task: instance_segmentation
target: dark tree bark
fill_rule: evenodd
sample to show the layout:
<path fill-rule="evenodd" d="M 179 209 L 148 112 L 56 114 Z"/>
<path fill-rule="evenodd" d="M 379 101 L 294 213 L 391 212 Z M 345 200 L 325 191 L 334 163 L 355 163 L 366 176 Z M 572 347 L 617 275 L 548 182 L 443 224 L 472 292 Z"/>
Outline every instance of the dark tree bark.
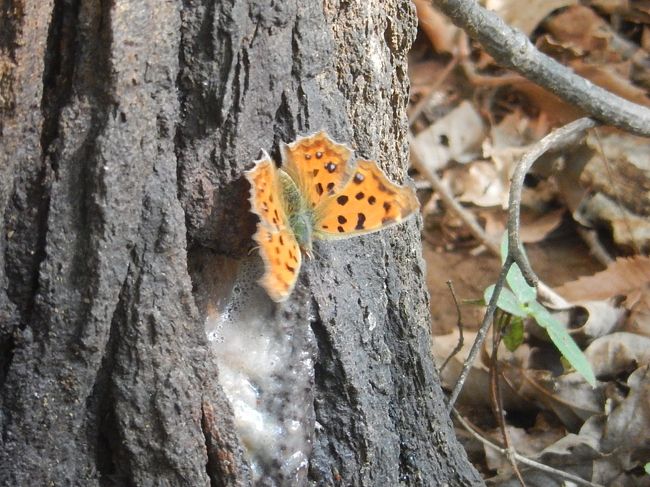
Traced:
<path fill-rule="evenodd" d="M 372 2 L 172 1 L 24 0 L 2 4 L 0 12 L 0 201 L 4 224 L 0 228 L 0 483 L 4 485 L 248 485 L 287 485 L 311 482 L 324 485 L 468 485 L 482 483 L 454 437 L 430 354 L 429 310 L 416 220 L 385 232 L 317 247 L 318 258 L 306 263 L 291 301 L 276 307 L 256 287 L 240 294 L 259 258 L 248 254 L 255 222 L 247 207 L 247 187 L 242 176 L 262 147 L 277 155 L 278 143 L 321 129 L 353 146 L 361 156 L 376 158 L 397 179 L 404 179 L 407 153 L 404 110 L 407 102 L 406 54 L 415 33 L 414 13 L 409 1 Z M 274 410 L 300 422 L 310 466 L 287 471 L 275 460 L 257 466 L 254 452 L 235 427 L 233 410 L 219 382 L 218 356 L 204 334 L 206 318 L 223 315 L 230 308 L 230 327 L 245 329 L 255 315 L 282 340 L 292 340 L 286 370 L 302 370 L 299 400 L 291 376 L 275 376 L 282 398 Z"/>

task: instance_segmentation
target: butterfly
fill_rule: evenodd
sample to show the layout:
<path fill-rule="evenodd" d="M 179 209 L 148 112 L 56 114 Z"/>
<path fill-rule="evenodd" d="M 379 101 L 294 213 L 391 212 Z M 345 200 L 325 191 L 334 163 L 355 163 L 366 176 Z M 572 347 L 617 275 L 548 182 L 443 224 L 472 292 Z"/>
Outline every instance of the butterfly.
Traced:
<path fill-rule="evenodd" d="M 286 300 L 294 289 L 301 265 L 303 253 L 311 258 L 313 241 L 345 238 L 378 231 L 401 222 L 419 209 L 419 203 L 412 188 L 392 183 L 374 161 L 364 160 L 351 161 L 352 152 L 347 146 L 335 142 L 323 131 L 299 138 L 295 142 L 281 147 L 283 166 L 279 170 L 266 152 L 262 150 L 262 156 L 245 175 L 250 184 L 250 210 L 260 218 L 254 237 L 266 269 L 259 282 L 273 300 L 279 302 Z"/>

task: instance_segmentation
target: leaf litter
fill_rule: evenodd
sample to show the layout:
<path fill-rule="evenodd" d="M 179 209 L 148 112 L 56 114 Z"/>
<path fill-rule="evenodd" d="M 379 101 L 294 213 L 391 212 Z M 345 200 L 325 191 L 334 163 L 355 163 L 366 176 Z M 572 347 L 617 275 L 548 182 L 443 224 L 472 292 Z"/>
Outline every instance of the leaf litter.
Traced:
<path fill-rule="evenodd" d="M 581 348 L 597 379 L 594 389 L 569 366 L 535 320 L 525 319 L 524 343 L 511 352 L 501 341 L 494 358 L 491 339 L 486 340 L 456 405 L 462 416 L 470 418 L 490 441 L 503 444 L 490 399 L 490 367 L 498 366 L 498 381 L 510 445 L 525 456 L 600 485 L 650 485 L 645 468 L 650 459 L 650 243 L 650 145 L 647 140 L 608 128 L 599 128 L 574 147 L 542 156 L 527 175 L 522 200 L 521 235 L 534 270 L 567 304 L 560 307 L 543 302 L 552 318 L 563 326 Z M 463 206 L 470 211 L 489 237 L 497 240 L 505 227 L 510 176 L 519 160 L 531 145 L 554 129 L 583 115 L 581 111 L 519 75 L 505 71 L 425 1 L 415 1 L 421 28 L 410 56 L 412 141 L 428 170 L 435 172 Z M 532 42 L 541 50 L 593 82 L 636 103 L 650 107 L 650 3 L 619 0 L 533 0 L 522 10 L 519 0 L 486 0 L 487 6 L 530 35 Z M 430 291 L 434 338 L 432 353 L 441 365 L 458 343 L 457 312 L 445 283 L 450 279 L 460 300 L 476 301 L 496 279 L 500 266 L 499 257 L 488 253 L 485 245 L 466 230 L 465 223 L 423 182 L 419 184 L 424 216 L 423 243 Z M 458 433 L 475 465 L 483 472 L 488 485 L 519 485 L 509 460 L 487 448 L 459 427 Z M 465 344 L 440 373 L 444 388 L 452 389 L 484 313 L 479 306 L 460 305 Z M 549 473 L 518 465 L 527 485 L 561 485 L 561 479 Z"/>

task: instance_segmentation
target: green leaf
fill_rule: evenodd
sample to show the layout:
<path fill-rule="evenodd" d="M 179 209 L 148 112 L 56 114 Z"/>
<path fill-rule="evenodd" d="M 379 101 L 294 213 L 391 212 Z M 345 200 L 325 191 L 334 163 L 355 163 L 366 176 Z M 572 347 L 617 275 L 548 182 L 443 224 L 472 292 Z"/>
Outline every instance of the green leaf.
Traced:
<path fill-rule="evenodd" d="M 520 269 L 516 263 L 513 263 L 506 277 L 509 286 L 517 297 L 521 303 L 529 303 L 536 300 L 536 290 L 527 283 Z"/>
<path fill-rule="evenodd" d="M 591 366 L 583 353 L 561 323 L 554 318 L 542 305 L 534 301 L 528 305 L 532 315 L 540 326 L 545 328 L 550 338 L 563 356 L 577 372 L 581 374 L 592 387 L 596 387 L 596 380 Z"/>
<path fill-rule="evenodd" d="M 506 277 L 506 280 L 509 286 L 521 303 L 528 303 L 536 299 L 536 290 L 527 283 L 520 269 L 516 263 L 513 263 L 510 268 Z M 500 249 L 502 262 L 505 262 L 508 249 L 508 236 L 506 231 L 502 239 Z M 520 249 L 525 256 L 525 251 L 522 246 Z"/>
<path fill-rule="evenodd" d="M 529 315 L 527 308 L 523 307 L 515 295 L 507 288 L 502 288 L 502 289 L 497 300 L 497 306 L 502 310 L 515 316 L 524 317 Z M 488 304 L 494 291 L 495 286 L 491 285 L 484 291 L 484 299 L 486 304 Z"/>
<path fill-rule="evenodd" d="M 523 343 L 524 335 L 524 323 L 522 318 L 518 317 L 513 317 L 508 325 L 505 330 L 503 337 L 503 341 L 506 347 L 509 351 L 513 352 Z"/>
<path fill-rule="evenodd" d="M 646 463 L 644 467 L 646 473 L 650 475 L 650 463 Z"/>
<path fill-rule="evenodd" d="M 508 231 L 506 230 L 503 234 L 500 245 L 500 249 L 501 261 L 503 263 L 505 262 L 508 250 Z"/>

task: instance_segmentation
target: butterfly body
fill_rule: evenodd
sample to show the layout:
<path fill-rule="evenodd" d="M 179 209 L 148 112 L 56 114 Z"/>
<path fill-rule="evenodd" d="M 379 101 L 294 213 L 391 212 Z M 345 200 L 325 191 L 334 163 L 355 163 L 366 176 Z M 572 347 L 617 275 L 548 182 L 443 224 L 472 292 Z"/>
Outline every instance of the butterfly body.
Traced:
<path fill-rule="evenodd" d="M 399 223 L 417 211 L 419 205 L 413 189 L 393 183 L 373 161 L 360 160 L 354 163 L 350 160 L 352 153 L 346 146 L 332 141 L 324 131 L 299 139 L 283 148 L 283 169 L 278 169 L 265 151 L 246 176 L 251 185 L 250 202 L 252 211 L 261 218 L 253 238 L 258 244 L 265 266 L 265 272 L 260 282 L 273 300 L 282 302 L 289 296 L 296 282 L 302 259 L 302 252 L 311 255 L 313 240 L 339 239 L 374 232 Z"/>
<path fill-rule="evenodd" d="M 286 205 L 285 211 L 288 217 L 288 222 L 291 229 L 301 250 L 308 255 L 311 255 L 314 230 L 314 214 L 313 209 L 301 194 L 299 189 L 290 176 L 280 169 L 278 170 L 284 198 Z"/>

